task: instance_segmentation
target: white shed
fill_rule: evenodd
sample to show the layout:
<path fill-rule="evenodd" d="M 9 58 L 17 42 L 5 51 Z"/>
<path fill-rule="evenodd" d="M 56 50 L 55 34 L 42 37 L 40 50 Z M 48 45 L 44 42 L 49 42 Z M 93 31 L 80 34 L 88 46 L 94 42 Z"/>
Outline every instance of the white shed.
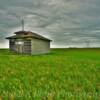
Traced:
<path fill-rule="evenodd" d="M 36 33 L 28 31 L 20 31 L 13 33 L 16 35 L 8 37 L 5 39 L 9 39 L 9 46 L 10 50 L 17 53 L 26 54 L 33 54 L 34 55 L 39 54 L 43 54 L 51 52 L 50 51 L 50 44 L 51 40 L 40 35 Z"/>

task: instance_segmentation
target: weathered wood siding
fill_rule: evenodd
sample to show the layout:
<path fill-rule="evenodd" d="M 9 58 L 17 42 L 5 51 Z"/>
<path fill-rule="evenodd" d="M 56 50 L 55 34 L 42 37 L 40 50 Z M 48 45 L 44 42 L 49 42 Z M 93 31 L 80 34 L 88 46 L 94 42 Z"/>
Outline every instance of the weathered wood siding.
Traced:
<path fill-rule="evenodd" d="M 10 50 L 16 52 L 17 53 L 30 54 L 31 54 L 31 40 L 23 39 L 15 39 L 14 41 L 10 40 L 9 42 L 9 46 Z M 23 45 L 19 45 L 15 43 L 18 41 L 23 41 L 24 42 Z"/>
<path fill-rule="evenodd" d="M 23 51 L 24 54 L 31 54 L 31 40 L 24 40 Z"/>
<path fill-rule="evenodd" d="M 10 49 L 11 50 L 17 53 L 30 54 L 34 54 L 32 55 L 39 54 L 43 54 L 51 52 L 50 51 L 50 42 L 48 41 L 38 39 L 32 38 L 34 39 L 16 39 L 12 41 L 12 40 L 9 41 L 9 45 Z M 20 45 L 15 43 L 18 41 L 22 41 L 25 42 L 21 45 L 20 43 Z"/>
<path fill-rule="evenodd" d="M 48 41 L 37 39 L 32 39 L 31 45 L 33 46 L 31 47 L 32 49 L 31 53 L 34 54 L 43 54 L 51 52 L 50 51 L 50 42 Z"/>
<path fill-rule="evenodd" d="M 9 47 L 11 51 L 15 51 L 15 40 L 10 39 L 9 42 Z"/>

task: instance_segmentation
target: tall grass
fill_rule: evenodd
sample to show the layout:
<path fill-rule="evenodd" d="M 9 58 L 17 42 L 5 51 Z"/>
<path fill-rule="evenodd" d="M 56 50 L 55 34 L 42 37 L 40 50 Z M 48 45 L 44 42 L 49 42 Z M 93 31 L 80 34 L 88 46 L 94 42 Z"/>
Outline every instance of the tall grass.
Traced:
<path fill-rule="evenodd" d="M 20 55 L 14 54 L 10 52 L 7 50 L 1 49 L 0 52 L 0 100 L 50 100 L 99 100 L 100 98 L 100 49 L 53 49 L 50 54 L 34 56 L 30 55 Z"/>

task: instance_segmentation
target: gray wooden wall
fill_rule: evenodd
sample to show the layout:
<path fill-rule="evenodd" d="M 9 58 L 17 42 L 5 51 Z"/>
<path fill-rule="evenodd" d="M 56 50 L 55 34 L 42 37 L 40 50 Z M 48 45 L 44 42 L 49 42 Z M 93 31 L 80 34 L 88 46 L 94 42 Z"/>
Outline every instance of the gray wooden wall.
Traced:
<path fill-rule="evenodd" d="M 31 40 L 23 39 L 16 39 L 12 41 L 12 39 L 10 39 L 9 42 L 9 46 L 10 50 L 15 52 L 18 53 L 31 54 Z M 23 41 L 25 43 L 23 45 L 19 45 L 15 43 L 18 41 Z"/>
<path fill-rule="evenodd" d="M 50 42 L 48 41 L 37 39 L 32 39 L 31 46 L 32 44 L 32 49 L 31 53 L 34 54 L 40 54 L 49 53 L 50 51 Z"/>
<path fill-rule="evenodd" d="M 26 54 L 31 54 L 31 40 L 24 40 L 23 53 Z"/>
<path fill-rule="evenodd" d="M 27 39 L 15 39 L 14 41 L 10 40 L 9 44 L 10 48 L 10 50 L 14 51 L 14 52 L 26 54 L 31 54 L 35 55 L 36 54 L 40 54 L 49 53 L 50 51 L 50 42 L 48 41 L 37 39 L 33 38 L 35 39 L 29 39 L 31 40 Z M 16 42 L 17 41 L 22 41 L 25 43 L 22 45 L 16 45 L 15 41 Z"/>

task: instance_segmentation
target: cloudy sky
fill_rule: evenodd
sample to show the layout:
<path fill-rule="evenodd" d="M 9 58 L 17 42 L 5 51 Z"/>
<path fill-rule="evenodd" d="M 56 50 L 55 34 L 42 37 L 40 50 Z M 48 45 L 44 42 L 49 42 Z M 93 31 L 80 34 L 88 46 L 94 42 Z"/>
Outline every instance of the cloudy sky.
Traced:
<path fill-rule="evenodd" d="M 100 46 L 100 0 L 0 0 L 0 46 L 1 48 L 6 47 L 8 47 L 8 42 L 6 39 L 5 41 L 5 37 L 13 35 L 13 32 L 21 30 L 21 22 L 20 17 L 24 17 L 25 23 L 25 30 L 27 31 L 31 30 L 30 31 L 36 32 L 40 34 L 53 40 L 52 45 L 52 47 L 70 47 L 74 46 L 75 47 L 80 46 L 78 47 L 91 46 L 89 47 L 96 46 Z"/>

